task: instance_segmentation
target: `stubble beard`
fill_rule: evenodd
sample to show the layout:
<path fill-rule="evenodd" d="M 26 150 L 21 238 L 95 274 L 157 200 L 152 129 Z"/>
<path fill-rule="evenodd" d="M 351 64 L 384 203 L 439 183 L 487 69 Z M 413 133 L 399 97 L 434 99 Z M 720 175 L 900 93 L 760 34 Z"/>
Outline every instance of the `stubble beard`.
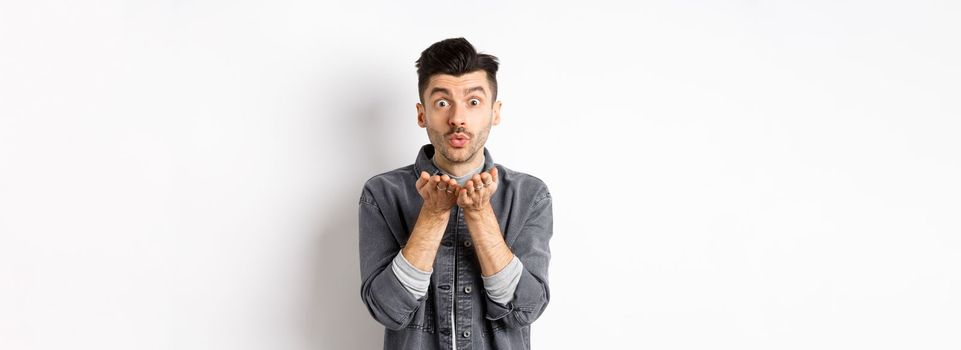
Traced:
<path fill-rule="evenodd" d="M 470 162 L 475 159 L 477 155 L 483 147 L 489 134 L 491 124 L 489 124 L 477 134 L 469 133 L 464 127 L 459 127 L 444 134 L 433 131 L 432 132 L 428 124 L 428 134 L 431 141 L 435 148 L 435 153 L 439 152 L 445 159 L 454 164 Z M 447 137 L 452 134 L 458 132 L 466 134 L 470 137 L 470 145 L 466 152 L 459 150 L 452 150 L 447 141 Z"/>

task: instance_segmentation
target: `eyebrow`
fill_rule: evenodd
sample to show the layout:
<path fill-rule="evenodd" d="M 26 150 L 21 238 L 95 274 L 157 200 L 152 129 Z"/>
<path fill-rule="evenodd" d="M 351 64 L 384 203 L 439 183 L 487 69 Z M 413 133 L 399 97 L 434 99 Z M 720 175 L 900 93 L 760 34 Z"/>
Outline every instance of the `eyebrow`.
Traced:
<path fill-rule="evenodd" d="M 479 86 L 475 86 L 464 90 L 464 93 L 465 95 L 475 91 L 478 91 L 483 92 L 486 97 L 487 93 L 487 92 L 483 87 Z"/>
<path fill-rule="evenodd" d="M 434 87 L 430 92 L 428 96 L 431 96 L 438 92 L 443 93 L 447 95 L 451 95 L 450 91 L 447 89 L 446 88 Z"/>
<path fill-rule="evenodd" d="M 432 96 L 436 93 L 441 93 L 445 94 L 449 96 L 453 94 L 448 89 L 440 87 L 435 87 L 430 90 L 430 92 L 428 96 Z M 481 86 L 474 86 L 464 90 L 465 95 L 472 93 L 470 92 L 478 91 L 482 92 L 486 96 L 488 91 Z"/>

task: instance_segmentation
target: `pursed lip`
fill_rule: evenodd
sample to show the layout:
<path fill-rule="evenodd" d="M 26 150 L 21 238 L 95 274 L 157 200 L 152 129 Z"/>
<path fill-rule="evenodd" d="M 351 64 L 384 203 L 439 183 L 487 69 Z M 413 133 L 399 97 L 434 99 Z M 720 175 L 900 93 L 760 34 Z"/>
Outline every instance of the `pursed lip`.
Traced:
<path fill-rule="evenodd" d="M 461 139 L 466 140 L 470 140 L 470 137 L 467 135 L 463 133 L 454 133 L 447 138 L 450 140 Z"/>

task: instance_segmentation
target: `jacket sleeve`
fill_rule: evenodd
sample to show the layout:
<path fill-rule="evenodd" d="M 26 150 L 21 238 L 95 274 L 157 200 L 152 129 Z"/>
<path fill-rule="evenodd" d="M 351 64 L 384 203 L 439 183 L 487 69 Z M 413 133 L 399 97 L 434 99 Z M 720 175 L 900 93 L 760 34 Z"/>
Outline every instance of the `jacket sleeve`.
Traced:
<path fill-rule="evenodd" d="M 422 304 L 424 297 L 416 298 L 406 289 L 395 274 L 391 266 L 392 261 L 401 249 L 400 245 L 392 233 L 380 208 L 376 203 L 369 190 L 365 187 L 359 203 L 359 251 L 362 286 L 361 287 L 361 298 L 373 317 L 387 328 L 393 330 L 398 330 L 407 326 L 411 320 L 413 315 Z"/>
<path fill-rule="evenodd" d="M 531 204 L 531 213 L 513 242 L 507 242 L 515 256 L 521 260 L 523 267 L 519 281 L 515 290 L 513 300 L 505 304 L 500 304 L 488 298 L 486 318 L 493 321 L 500 320 L 509 328 L 517 328 L 527 326 L 536 320 L 544 311 L 549 301 L 548 267 L 550 259 L 549 241 L 552 236 L 552 230 L 553 226 L 551 197 L 549 193 L 545 193 Z"/>

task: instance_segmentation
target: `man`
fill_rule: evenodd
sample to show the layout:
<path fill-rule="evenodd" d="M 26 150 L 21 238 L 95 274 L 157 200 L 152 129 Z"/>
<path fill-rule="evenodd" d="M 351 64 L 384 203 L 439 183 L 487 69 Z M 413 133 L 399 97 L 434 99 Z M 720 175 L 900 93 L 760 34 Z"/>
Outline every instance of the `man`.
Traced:
<path fill-rule="evenodd" d="M 547 188 L 541 180 L 494 163 L 485 145 L 491 126 L 499 124 L 501 104 L 497 99 L 497 57 L 479 53 L 463 38 L 442 40 L 428 47 L 416 62 L 420 102 L 416 104 L 418 125 L 426 130 L 431 144 L 421 147 L 414 164 L 372 177 L 364 186 L 359 205 L 361 296 L 372 316 L 385 326 L 385 349 L 530 349 L 530 325 L 541 315 L 549 301 L 548 266 L 550 258 L 549 241 L 552 235 L 552 200 Z"/>

